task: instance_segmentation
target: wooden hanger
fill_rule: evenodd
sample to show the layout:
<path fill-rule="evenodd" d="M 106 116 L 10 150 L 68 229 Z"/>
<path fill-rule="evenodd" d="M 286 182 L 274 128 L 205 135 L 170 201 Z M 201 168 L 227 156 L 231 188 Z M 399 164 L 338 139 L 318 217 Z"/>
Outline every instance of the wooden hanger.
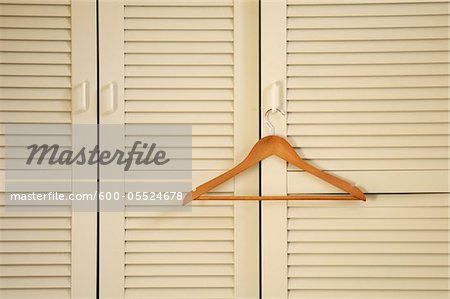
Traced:
<path fill-rule="evenodd" d="M 302 159 L 291 145 L 285 139 L 275 135 L 270 135 L 263 138 L 256 143 L 246 158 L 240 163 L 231 169 L 224 173 L 199 186 L 184 198 L 183 206 L 192 200 L 361 200 L 366 201 L 365 194 L 357 187 L 337 177 L 323 171 L 313 166 Z M 300 196 L 202 196 L 206 193 L 244 171 L 256 165 L 261 161 L 274 155 L 332 185 L 350 194 L 348 195 L 324 196 L 325 195 L 313 196 L 306 195 Z"/>

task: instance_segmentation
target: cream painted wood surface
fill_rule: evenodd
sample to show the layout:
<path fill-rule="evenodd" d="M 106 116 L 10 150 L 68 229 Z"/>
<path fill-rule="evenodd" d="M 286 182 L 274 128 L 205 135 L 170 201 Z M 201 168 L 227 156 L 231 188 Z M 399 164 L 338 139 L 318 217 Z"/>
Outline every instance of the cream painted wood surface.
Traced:
<path fill-rule="evenodd" d="M 314 5 L 307 1 L 288 1 L 286 8 L 286 58 L 287 74 L 286 78 L 287 102 L 287 136 L 303 155 L 324 169 L 338 173 L 365 187 L 367 192 L 448 192 L 448 28 L 448 1 L 419 1 L 401 3 L 385 1 L 385 4 L 343 1 L 319 1 Z M 288 170 L 288 188 L 290 193 L 305 192 L 333 192 L 330 188 L 316 184 L 290 184 L 304 177 L 293 169 Z"/>
<path fill-rule="evenodd" d="M 147 124 L 191 124 L 193 133 L 193 187 L 228 169 L 245 156 L 258 137 L 258 1 L 229 1 L 225 0 L 199 1 L 171 1 L 140 0 L 136 1 L 100 1 L 100 79 L 101 89 L 113 82 L 117 83 L 119 103 L 117 111 L 109 114 L 101 113 L 102 123 Z M 192 212 L 136 212 L 125 206 L 125 213 L 102 213 L 101 218 L 101 233 L 100 288 L 101 296 L 108 298 L 252 298 L 258 297 L 258 203 L 235 203 L 226 201 L 195 203 Z M 258 170 L 254 169 L 215 190 L 214 194 L 258 195 Z"/>
<path fill-rule="evenodd" d="M 409 195 L 370 195 L 366 203 L 329 202 L 325 204 L 313 203 L 289 203 L 286 211 L 288 222 L 287 236 L 288 240 L 287 246 L 288 294 L 290 298 L 378 298 L 382 296 L 386 298 L 448 298 L 448 238 L 449 228 L 448 217 L 449 199 L 447 194 L 411 194 Z"/>
<path fill-rule="evenodd" d="M 415 1 L 302 0 L 268 1 L 261 4 L 262 52 L 262 77 L 263 111 L 271 107 L 271 85 L 278 80 L 284 88 L 280 95 L 287 117 L 273 116 L 278 134 L 284 136 L 298 149 L 300 155 L 319 167 L 350 180 L 363 188 L 369 194 L 367 203 L 338 202 L 264 203 L 262 212 L 263 298 L 448 298 L 449 211 L 448 182 L 448 1 Z M 334 193 L 338 191 L 288 165 L 276 165 L 274 160 L 263 164 L 263 194 Z"/>
<path fill-rule="evenodd" d="M 51 0 L 43 1 L 21 0 L 17 1 L 1 0 L 0 5 L 0 121 L 2 125 L 7 123 L 46 124 L 96 123 L 96 92 L 95 1 L 77 1 Z M 59 212 L 49 212 L 47 207 L 34 206 L 31 212 L 14 212 L 6 210 L 4 192 L 1 196 L 0 235 L 0 298 L 42 298 L 46 297 L 65 298 L 95 298 L 95 288 L 96 270 L 95 266 L 96 248 L 96 214 L 72 212 L 70 205 L 59 206 Z M 89 82 L 90 107 L 85 111 L 75 111 L 80 100 L 80 90 L 82 82 Z M 0 150 L 3 169 L 5 155 L 4 146 Z M 2 181 L 1 192 L 6 191 Z M 2 127 L 1 134 L 6 134 Z M 76 190 L 65 190 L 72 193 Z"/>

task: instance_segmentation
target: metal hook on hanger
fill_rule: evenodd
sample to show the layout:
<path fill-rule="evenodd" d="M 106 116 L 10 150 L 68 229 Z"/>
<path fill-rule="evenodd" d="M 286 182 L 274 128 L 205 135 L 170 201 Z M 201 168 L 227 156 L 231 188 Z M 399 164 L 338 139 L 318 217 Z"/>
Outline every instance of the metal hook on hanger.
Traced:
<path fill-rule="evenodd" d="M 264 117 L 264 122 L 265 124 L 268 128 L 271 134 L 271 135 L 275 135 L 275 129 L 269 118 L 270 114 L 274 114 L 278 112 L 282 115 L 285 116 L 285 112 L 284 111 L 280 109 L 281 101 L 282 96 L 281 96 L 280 92 L 281 88 L 281 82 L 277 81 L 278 82 L 274 82 L 271 86 L 271 108 L 266 111 Z"/>
<path fill-rule="evenodd" d="M 273 110 L 272 107 L 265 112 L 264 119 L 264 121 L 265 125 L 269 128 L 270 132 L 270 135 L 275 135 L 275 129 L 272 123 L 271 123 L 269 118 L 270 114 L 274 114 L 274 113 L 278 112 L 282 115 L 285 116 L 285 112 L 281 110 L 278 108 L 275 109 L 277 110 Z"/>

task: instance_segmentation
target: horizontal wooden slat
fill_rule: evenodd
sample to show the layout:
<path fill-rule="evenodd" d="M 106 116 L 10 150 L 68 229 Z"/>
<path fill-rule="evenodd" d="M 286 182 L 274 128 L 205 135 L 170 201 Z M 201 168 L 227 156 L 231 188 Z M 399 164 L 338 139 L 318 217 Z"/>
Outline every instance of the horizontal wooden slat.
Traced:
<path fill-rule="evenodd" d="M 334 173 L 341 177 L 356 183 L 360 186 L 364 186 L 365 192 L 374 193 L 389 193 L 422 192 L 448 192 L 448 170 L 434 170 L 426 171 L 336 171 Z M 306 173 L 300 172 L 288 172 L 288 193 L 324 193 L 341 192 L 336 189 L 322 182 Z"/>
<path fill-rule="evenodd" d="M 130 181 L 137 180 L 142 181 L 151 180 L 148 178 L 154 178 L 159 180 L 166 179 L 169 181 L 175 179 L 179 175 L 181 179 L 185 180 L 192 177 L 192 186 L 194 187 L 219 175 L 224 171 L 196 171 L 192 172 L 189 170 L 178 174 L 174 171 L 168 172 L 156 172 L 157 176 L 155 177 L 155 172 L 149 171 L 144 171 L 126 172 L 125 177 L 126 181 Z M 234 192 L 234 182 L 232 179 L 224 183 L 214 189 L 214 192 Z M 195 213 L 195 206 L 193 211 Z M 230 146 L 229 149 L 233 149 Z M 165 175 L 168 177 L 163 177 Z"/>
<path fill-rule="evenodd" d="M 166 101 L 173 100 L 229 100 L 233 99 L 233 90 L 229 89 L 130 89 L 126 89 L 125 92 L 125 98 L 128 100 L 162 100 Z"/>
<path fill-rule="evenodd" d="M 13 88 L 0 88 L 0 92 L 3 99 L 9 99 L 30 100 L 34 99 L 38 100 L 42 99 L 43 100 L 71 100 L 71 89 L 64 89 L 42 88 L 35 89 Z"/>
<path fill-rule="evenodd" d="M 387 148 L 366 148 L 362 149 L 358 148 L 334 148 L 331 150 L 328 148 L 307 148 L 297 149 L 300 155 L 309 159 L 384 159 L 390 159 L 394 158 L 399 159 L 426 159 L 449 158 L 450 154 L 448 152 L 447 147 L 435 147 L 431 148 L 427 147 L 408 148 L 395 148 L 391 147 Z"/>
<path fill-rule="evenodd" d="M 45 64 L 49 65 L 54 64 L 70 64 L 71 58 L 69 53 L 30 53 L 0 52 L 0 63 L 17 64 Z"/>
<path fill-rule="evenodd" d="M 198 276 L 202 275 L 219 276 L 234 275 L 234 269 L 233 265 L 215 264 L 208 265 L 203 264 L 189 265 L 176 265 L 178 264 L 172 265 L 168 264 L 162 265 L 125 265 L 125 274 L 127 277 L 148 276 L 154 276 L 165 277 L 169 278 L 171 276 Z M 211 242 L 207 243 L 211 245 Z"/>
<path fill-rule="evenodd" d="M 233 216 L 233 206 L 199 206 L 194 205 L 191 212 L 188 213 L 184 212 L 174 212 L 170 213 L 164 212 L 141 212 L 143 213 L 135 212 L 127 212 L 126 215 L 127 218 L 138 217 L 154 217 L 156 218 L 173 216 L 171 217 L 184 217 L 188 218 L 205 217 L 229 217 Z"/>
<path fill-rule="evenodd" d="M 369 230 L 377 230 L 375 231 L 384 230 L 409 230 L 413 231 L 432 230 L 446 230 L 449 223 L 448 219 L 367 219 L 305 219 L 297 218 L 288 220 L 288 229 L 301 231 L 304 230 L 333 230 L 340 231 L 351 230 L 349 231 L 358 230 L 366 231 Z"/>
<path fill-rule="evenodd" d="M 205 276 L 201 277 L 179 276 L 171 276 L 169 280 L 167 277 L 125 277 L 125 288 L 138 288 L 143 287 L 163 285 L 168 288 L 184 287 L 201 288 L 229 287 L 233 287 L 234 281 L 232 276 Z"/>
<path fill-rule="evenodd" d="M 427 51 L 444 51 L 448 50 L 448 40 L 444 39 L 420 40 L 421 39 L 409 40 L 400 40 L 394 39 L 396 40 L 350 41 L 352 42 L 344 41 L 336 41 L 292 42 L 288 42 L 288 53 L 349 53 L 372 52 L 404 52 Z"/>
<path fill-rule="evenodd" d="M 412 15 L 437 15 L 444 14 L 448 8 L 448 3 L 442 2 L 434 2 L 432 3 L 411 3 L 403 4 L 399 3 L 397 4 L 393 3 L 379 4 L 375 3 L 370 5 L 361 4 L 347 5 L 314 5 L 298 6 L 296 5 L 288 6 L 287 15 L 290 16 L 315 17 L 320 16 L 347 16 L 351 17 L 356 16 L 389 16 Z"/>
<path fill-rule="evenodd" d="M 69 241 L 25 241 L 19 240 L 21 241 L 1 241 L 0 246 L 0 252 L 9 253 L 20 252 L 27 253 L 38 253 L 65 252 L 71 252 L 71 245 Z M 27 218 L 18 220 L 25 223 L 32 223 L 35 218 Z"/>
<path fill-rule="evenodd" d="M 134 218 L 126 219 L 125 225 L 126 229 L 147 229 L 150 227 L 153 229 L 194 229 L 210 228 L 208 229 L 219 228 L 234 228 L 234 223 L 232 218 L 222 218 L 218 219 L 210 218 L 194 218 L 190 219 L 182 218 L 171 218 L 167 217 L 165 218 Z"/>
<path fill-rule="evenodd" d="M 70 264 L 71 260 L 70 253 L 0 253 L 0 265 L 21 265 L 42 264 L 46 265 L 59 264 Z"/>
<path fill-rule="evenodd" d="M 68 77 L 59 76 L 57 77 L 50 77 L 28 76 L 0 76 L 0 87 L 11 87 L 34 88 L 41 88 L 39 87 L 48 88 L 71 88 L 71 79 Z"/>
<path fill-rule="evenodd" d="M 218 18 L 202 19 L 204 18 L 191 19 L 179 18 L 181 19 L 161 18 L 150 19 L 146 18 L 134 18 L 132 19 L 125 19 L 124 26 L 125 30 L 131 29 L 140 30 L 148 29 L 163 30 L 199 30 L 203 29 L 214 30 L 226 30 L 233 29 L 233 18 L 225 19 Z"/>
<path fill-rule="evenodd" d="M 360 112 L 371 111 L 375 112 L 388 111 L 443 111 L 447 110 L 448 100 L 442 99 L 426 99 L 422 100 L 398 100 L 360 101 L 356 100 L 348 101 L 288 101 L 288 112 L 346 112 L 351 111 Z M 419 129 L 423 126 L 416 125 L 417 129 Z"/>
<path fill-rule="evenodd" d="M 329 290 L 290 290 L 289 293 L 290 298 L 299 298 L 322 299 L 357 299 L 361 298 L 372 299 L 378 299 L 381 291 L 385 298 L 400 299 L 406 298 L 411 299 L 429 299 L 430 297 L 434 298 L 445 299 L 448 295 L 448 291 L 444 290 L 371 290 L 332 290 L 332 292 Z"/>
<path fill-rule="evenodd" d="M 332 218 L 330 219 L 363 218 L 390 219 L 419 219 L 440 218 L 447 219 L 447 213 L 446 208 L 438 207 L 404 207 L 392 208 L 384 207 L 359 209 L 357 210 L 353 207 L 324 207 L 319 209 L 315 208 L 297 207 L 291 207 L 288 212 L 288 217 L 293 219 L 296 218 Z M 418 232 L 418 236 L 426 236 L 428 232 Z M 439 240 L 434 241 L 445 241 L 445 239 Z M 382 235 L 381 231 L 376 232 Z M 314 235 L 312 231 L 310 235 Z M 410 234 L 414 236 L 414 232 Z"/>
<path fill-rule="evenodd" d="M 148 229 L 146 230 L 130 230 L 126 231 L 125 238 L 127 241 L 130 240 L 200 240 L 198 241 L 207 240 L 233 240 L 233 229 L 216 229 L 212 230 L 206 229 L 194 229 L 172 230 Z"/>
<path fill-rule="evenodd" d="M 125 245 L 125 251 L 129 253 L 132 252 L 233 252 L 234 246 L 232 241 L 216 241 L 212 242 L 208 241 L 135 241 L 128 241 Z M 134 223 L 143 219 L 147 220 L 148 219 L 150 223 L 159 222 L 166 222 L 166 218 L 127 218 L 127 227 L 129 226 L 128 222 Z M 201 219 L 209 219 L 207 218 L 184 218 L 185 222 L 202 222 Z M 214 218 L 220 222 L 224 219 L 233 221 L 233 218 Z M 219 226 L 212 226 L 211 221 L 207 220 L 208 227 L 216 228 Z M 191 274 L 195 276 L 195 273 Z"/>
<path fill-rule="evenodd" d="M 163 6 L 167 7 L 176 6 L 174 7 L 181 6 L 187 7 L 192 6 L 232 6 L 233 3 L 232 0 L 170 0 L 172 1 L 156 0 L 151 1 L 145 0 L 126 0 L 125 5 L 128 6 L 139 6 L 143 7 L 148 6 Z"/>
<path fill-rule="evenodd" d="M 391 278 L 405 277 L 418 278 L 444 278 L 448 277 L 447 268 L 444 266 L 410 266 L 406 267 L 402 266 L 372 266 L 368 267 L 350 266 L 324 266 L 320 267 L 308 266 L 303 266 L 299 267 L 289 267 L 289 277 L 295 277 L 297 278 L 304 277 L 360 277 L 364 278 L 368 277 Z"/>
<path fill-rule="evenodd" d="M 24 240 L 31 241 L 54 241 L 71 240 L 71 233 L 69 229 L 62 230 L 58 229 L 45 229 L 47 230 L 42 229 L 38 230 L 30 229 L 21 229 L 7 230 L 3 229 L 1 232 L 1 236 L 2 240 L 7 241 L 20 241 Z"/>
<path fill-rule="evenodd" d="M 18 289 L 37 288 L 66 288 L 70 287 L 70 281 L 71 281 L 69 277 L 28 277 L 24 278 L 16 277 L 4 277 L 0 279 L 0 288 L 5 289 L 13 289 L 20 288 Z"/>
<path fill-rule="evenodd" d="M 71 113 L 63 112 L 47 112 L 43 113 L 37 112 L 0 112 L 0 118 L 2 123 L 70 123 L 71 119 Z"/>
<path fill-rule="evenodd" d="M 287 206 L 291 207 L 357 207 L 366 209 L 372 207 L 440 207 L 445 208 L 450 206 L 450 196 L 444 193 L 442 194 L 367 194 L 367 201 L 363 202 L 358 201 L 346 202 L 337 200 L 335 201 L 328 201 L 325 203 L 318 201 L 289 201 Z"/>
<path fill-rule="evenodd" d="M 125 263 L 128 264 L 198 264 L 229 264 L 233 263 L 233 253 L 126 253 L 125 256 Z"/>
<path fill-rule="evenodd" d="M 443 266 L 410 266 L 406 267 L 400 266 L 373 266 L 369 267 L 349 266 L 333 266 L 323 266 L 319 267 L 311 266 L 289 267 L 289 277 L 337 277 L 335 278 L 344 277 L 354 278 L 356 277 L 367 278 L 371 277 L 388 278 L 394 279 L 399 277 L 408 278 L 448 278 L 447 268 Z"/>
<path fill-rule="evenodd" d="M 51 207 L 39 205 L 38 206 L 34 205 L 34 206 L 29 205 L 25 210 L 20 206 L 16 211 L 13 206 L 5 207 L 0 207 L 0 217 L 5 217 L 9 218 L 16 217 L 20 218 L 25 217 L 38 217 L 53 218 L 51 217 L 60 218 L 65 218 L 71 216 L 71 207 L 69 206 Z"/>
<path fill-rule="evenodd" d="M 213 53 L 233 53 L 233 42 L 125 42 L 125 54 L 134 53 L 201 53 L 210 54 Z"/>
<path fill-rule="evenodd" d="M 184 298 L 188 299 L 211 298 L 227 298 L 231 299 L 234 295 L 234 289 L 230 287 L 231 288 L 189 288 L 191 287 L 183 288 L 177 288 L 151 287 L 153 288 L 145 287 L 140 288 L 133 288 L 125 290 L 125 298 L 152 298 L 156 299 L 167 298 Z"/>
<path fill-rule="evenodd" d="M 331 171 L 354 170 L 358 171 L 367 170 L 379 171 L 382 170 L 404 170 L 402 171 L 411 170 L 446 170 L 450 169 L 450 166 L 448 165 L 449 159 L 431 159 L 399 159 L 398 160 L 390 159 L 381 160 L 377 159 L 361 159 L 359 160 L 355 159 L 323 160 L 314 160 L 310 162 L 321 169 L 326 169 Z M 289 165 L 288 170 L 297 170 L 296 166 Z"/>
<path fill-rule="evenodd" d="M 223 158 L 220 160 L 196 160 L 192 161 L 192 167 L 193 171 L 204 170 L 202 171 L 213 170 L 221 170 L 224 172 L 230 169 L 235 166 L 233 159 L 224 160 Z"/>
<path fill-rule="evenodd" d="M 61 76 L 63 77 L 71 75 L 71 69 L 69 65 L 45 65 L 47 66 L 40 65 L 18 64 L 2 64 L 0 70 L 0 75 L 4 75 L 27 76 Z"/>
<path fill-rule="evenodd" d="M 71 222 L 70 218 L 32 218 L 28 219 L 12 218 L 0 218 L 0 227 L 3 229 L 63 229 L 70 229 L 71 226 Z"/>
<path fill-rule="evenodd" d="M 27 278 L 31 276 L 49 276 L 53 277 L 62 276 L 70 276 L 71 273 L 69 265 L 1 265 L 1 277 L 23 277 Z"/>
<path fill-rule="evenodd" d="M 126 18 L 229 18 L 233 16 L 233 7 L 202 7 L 202 9 L 195 7 L 183 6 L 185 7 L 172 7 L 168 6 L 154 7 L 145 7 L 141 6 L 137 7 L 127 6 L 124 12 Z M 145 3 L 149 3 L 148 1 Z"/>
<path fill-rule="evenodd" d="M 416 39 L 441 39 L 448 38 L 449 30 L 448 32 L 448 27 L 433 27 L 429 28 L 391 28 L 387 29 L 373 28 L 367 28 L 361 29 L 357 28 L 345 29 L 290 29 L 286 38 L 290 41 L 330 40 L 393 40 Z"/>
<path fill-rule="evenodd" d="M 167 65 L 163 67 L 159 66 L 143 65 L 129 65 L 125 67 L 125 76 L 128 77 L 207 77 L 205 76 L 214 77 L 229 77 L 233 76 L 233 66 L 194 66 L 196 65 L 188 66 L 173 66 Z"/>
<path fill-rule="evenodd" d="M 35 16 L 46 17 L 44 16 L 53 17 L 69 17 L 71 14 L 70 5 L 38 5 L 34 3 L 36 5 L 21 5 L 14 1 L 15 4 L 4 4 L 0 4 L 0 16 Z M 60 4 L 65 4 L 66 0 Z M 25 0 L 18 0 L 23 1 Z"/>
<path fill-rule="evenodd" d="M 289 78 L 287 83 L 290 88 L 367 88 L 379 88 L 402 87 L 443 87 L 447 86 L 448 76 L 390 76 L 368 77 L 362 77 L 357 76 L 353 77 L 313 77 Z"/>
<path fill-rule="evenodd" d="M 403 99 L 408 100 L 429 98 L 440 99 L 447 99 L 448 87 L 436 87 L 434 88 L 385 88 L 345 89 L 305 89 L 288 89 L 287 95 L 288 99 L 305 100 L 364 100 L 399 99 Z"/>
<path fill-rule="evenodd" d="M 360 289 L 364 290 L 368 289 L 399 290 L 405 289 L 428 290 L 447 290 L 447 279 L 445 278 L 424 279 L 418 278 L 399 278 L 395 279 L 385 278 L 353 278 L 349 279 L 331 278 L 326 279 L 326 281 L 320 278 L 294 278 L 289 280 L 289 289 L 306 289 L 304 290 L 313 289 Z"/>
<path fill-rule="evenodd" d="M 125 107 L 126 111 L 133 112 L 168 112 L 172 111 L 187 112 L 198 112 L 205 111 L 226 112 L 233 111 L 233 101 L 169 101 L 171 102 L 165 101 L 125 101 Z"/>
<path fill-rule="evenodd" d="M 0 32 L 0 39 L 19 40 L 51 40 L 70 41 L 70 30 L 64 29 L 17 29 L 3 28 Z"/>
<path fill-rule="evenodd" d="M 172 136 L 147 136 L 125 136 L 125 146 L 132 147 L 137 141 L 144 142 L 149 143 L 147 144 L 155 143 L 159 146 L 164 147 L 176 147 L 180 146 L 180 143 L 184 142 L 181 146 L 185 148 L 186 144 L 192 143 L 192 147 L 229 147 L 233 146 L 233 137 L 231 136 L 180 136 L 176 139 Z M 62 144 L 64 141 L 69 142 L 68 137 L 64 138 L 61 136 L 56 137 L 52 136 L 52 138 L 47 138 L 53 141 L 54 140 L 60 140 Z M 13 143 L 16 139 L 12 137 L 7 140 Z M 17 144 L 22 142 L 18 136 Z M 30 137 L 30 141 L 34 140 Z M 0 139 L 0 145 L 1 143 L 1 137 Z"/>
<path fill-rule="evenodd" d="M 357 65 L 362 64 L 389 64 L 412 63 L 448 63 L 449 59 L 446 51 L 435 51 L 432 56 L 427 52 L 421 52 L 417 51 L 415 52 L 387 52 L 365 53 L 314 53 L 292 54 L 287 55 L 288 64 L 299 65 L 328 65 L 351 64 Z"/>
<path fill-rule="evenodd" d="M 196 124 L 192 125 L 192 135 L 196 136 L 197 135 L 210 135 L 211 131 L 215 132 L 216 137 L 217 136 L 224 135 L 233 135 L 234 131 L 233 130 L 233 125 L 225 124 L 220 124 L 216 125 L 212 124 Z M 209 157 L 205 155 L 204 159 L 209 159 Z M 195 155 L 195 150 L 193 150 L 192 154 Z"/>
<path fill-rule="evenodd" d="M 354 16 L 350 18 L 346 17 L 316 17 L 312 18 L 302 17 L 289 17 L 287 24 L 288 28 L 365 28 L 384 28 L 407 27 L 432 27 L 447 26 L 447 17 L 444 13 L 440 15 L 428 16 L 421 15 L 385 16 L 366 16 L 362 17 Z"/>
<path fill-rule="evenodd" d="M 288 113 L 288 122 L 291 124 L 337 124 L 362 123 L 360 124 L 379 123 L 443 123 L 447 122 L 449 113 L 445 111 L 430 111 L 426 112 L 385 112 L 371 113 L 365 112 L 353 113 L 349 112 L 331 113 Z"/>
<path fill-rule="evenodd" d="M 188 41 L 232 41 L 233 39 L 233 31 L 229 30 L 185 30 L 181 31 L 177 30 L 125 30 L 125 41 Z"/>
<path fill-rule="evenodd" d="M 436 135 L 432 136 L 422 135 L 411 135 L 407 136 L 304 136 L 297 138 L 292 138 L 291 144 L 295 147 L 305 148 L 306 147 L 412 147 L 416 146 L 423 147 L 430 147 L 434 146 L 443 147 L 447 146 L 449 139 L 449 135 Z"/>
<path fill-rule="evenodd" d="M 36 3 L 36 0 L 0 0 L 0 3 L 5 4 L 30 4 L 34 5 L 39 4 L 44 5 L 42 4 L 51 5 L 70 5 L 70 0 L 39 0 L 39 3 Z"/>
<path fill-rule="evenodd" d="M 209 136 L 213 135 L 218 136 L 229 136 L 233 135 L 233 124 L 219 124 L 215 125 L 211 124 L 192 124 L 192 131 L 186 132 L 186 134 L 182 134 L 181 132 L 173 132 L 171 133 L 167 132 L 166 137 L 171 135 L 174 136 Z M 141 130 L 133 132 L 127 129 L 132 127 L 132 124 L 127 124 L 124 130 L 127 130 L 126 135 L 130 137 L 135 136 L 150 136 L 161 137 L 160 128 L 155 127 L 149 130 L 144 127 L 144 131 Z M 186 157 L 185 155 L 183 156 L 183 152 L 179 151 L 175 148 L 164 148 L 164 150 L 168 151 L 174 158 L 179 157 Z M 206 156 L 203 158 L 207 159 L 211 158 L 210 156 Z M 171 102 L 161 101 L 165 103 L 169 104 Z M 1 126 L 0 127 L 0 133 L 2 133 Z M 125 102 L 130 104 L 133 102 Z M 208 106 L 211 103 L 207 102 Z M 145 101 L 140 103 L 146 103 Z M 164 127 L 166 125 L 161 125 Z M 56 135 L 58 133 L 53 133 Z M 181 107 L 184 105 L 180 105 Z"/>
<path fill-rule="evenodd" d="M 233 117 L 232 113 L 219 112 L 213 113 L 148 113 L 140 112 L 141 113 L 134 112 L 136 113 L 129 112 L 131 113 L 126 113 L 125 118 L 126 123 L 148 123 L 159 124 L 168 123 L 172 124 L 177 123 L 177 124 L 186 123 L 233 123 Z"/>
<path fill-rule="evenodd" d="M 315 124 L 310 125 L 306 124 L 298 125 L 290 125 L 288 128 L 288 136 L 321 136 L 323 135 L 328 136 L 338 135 L 353 136 L 364 136 L 368 135 L 371 136 L 382 135 L 386 136 L 393 135 L 443 135 L 448 134 L 449 131 L 447 123 L 435 123 L 433 124 L 364 124 L 358 125 L 340 124 L 330 127 L 329 125 Z"/>
<path fill-rule="evenodd" d="M 51 101 L 39 100 L 41 101 L 33 100 L 4 100 L 2 99 L 0 103 L 0 110 L 3 111 L 71 111 L 72 105 L 70 101 Z"/>
<path fill-rule="evenodd" d="M 230 54 L 127 54 L 125 57 L 125 64 L 128 65 L 231 65 L 233 62 L 233 56 Z"/>
<path fill-rule="evenodd" d="M 427 299 L 431 297 L 438 299 L 447 299 L 448 295 L 448 291 L 425 290 L 332 290 L 332 292 L 329 290 L 289 290 L 289 298 L 300 298 L 323 299 L 358 299 L 362 297 L 369 299 L 375 299 L 380 298 L 380 291 L 381 291 L 386 298 L 399 299 L 407 298 L 410 299 Z"/>
<path fill-rule="evenodd" d="M 194 148 L 190 151 L 183 148 L 177 148 L 163 149 L 169 154 L 171 158 L 176 159 L 176 158 L 181 159 L 181 158 L 188 159 L 190 158 L 198 160 L 207 160 L 218 159 L 233 160 L 233 149 L 224 147 L 214 147 L 214 144 L 209 147 L 202 147 Z M 225 128 L 219 128 L 223 125 L 204 125 L 204 128 L 197 130 L 198 129 L 193 130 L 193 135 L 210 135 L 211 130 L 217 129 L 218 132 L 217 136 L 229 136 L 233 134 L 230 131 L 231 125 L 226 125 Z M 2 156 L 1 147 L 0 149 L 0 157 Z"/>
<path fill-rule="evenodd" d="M 66 53 L 70 52 L 71 46 L 69 41 L 42 41 L 28 40 L 24 41 L 20 40 L 0 40 L 0 47 L 1 51 L 6 52 L 48 52 L 57 53 L 59 52 Z"/>
<path fill-rule="evenodd" d="M 41 165 L 37 164 L 37 158 L 31 162 L 31 166 L 27 164 L 28 158 L 18 159 L 13 158 L 1 159 L 0 157 L 0 169 L 15 170 L 32 170 L 30 169 L 37 170 L 46 171 L 51 170 L 55 168 L 55 166 L 50 164 L 48 159 L 44 159 Z M 71 204 L 68 202 L 58 201 L 50 203 L 48 202 L 45 204 L 58 205 L 66 205 Z M 59 169 L 71 170 L 71 166 L 67 165 L 59 166 L 58 164 Z M 4 145 L 3 144 L 1 138 L 0 139 L 0 144 Z M 0 204 L 3 203 L 0 199 Z M 22 137 L 26 139 L 26 136 Z M 8 165 L 8 167 L 5 166 Z"/>
<path fill-rule="evenodd" d="M 321 253 L 334 254 L 350 253 L 359 254 L 430 254 L 446 254 L 449 249 L 448 245 L 445 241 L 441 242 L 357 242 L 335 242 L 332 241 L 328 242 L 290 242 L 288 246 L 288 253 L 314 253 L 323 254 Z M 407 271 L 411 274 L 405 276 L 421 277 L 421 275 L 428 276 L 428 275 L 421 274 L 421 271 Z M 314 277 L 314 274 L 309 272 L 302 273 L 300 272 L 292 276 L 309 277 Z M 378 277 L 387 277 L 384 275 L 394 275 L 388 272 L 382 273 L 378 273 Z M 353 277 L 351 273 L 343 269 L 341 275 L 346 272 L 346 276 Z M 439 271 L 441 278 L 445 271 Z M 365 270 L 369 274 L 373 274 L 372 272 Z M 318 272 L 321 270 L 317 270 L 314 272 Z M 431 220 L 427 219 L 424 222 Z"/>
<path fill-rule="evenodd" d="M 364 5 L 373 4 L 381 4 L 385 3 L 388 4 L 396 4 L 427 3 L 446 3 L 446 0 L 433 0 L 432 2 L 427 0 L 287 0 L 287 4 L 304 5 L 338 5 L 361 4 L 366 4 Z"/>
<path fill-rule="evenodd" d="M 70 28 L 71 24 L 70 22 L 70 18 L 62 18 L 54 17 L 50 18 L 46 17 L 32 17 L 34 18 L 26 17 L 0 17 L 0 28 L 38 28 L 45 29 L 43 28 L 60 29 L 66 29 Z"/>
<path fill-rule="evenodd" d="M 160 171 L 168 169 L 192 169 L 192 171 L 198 171 L 202 170 L 206 171 L 215 170 L 221 170 L 226 171 L 234 166 L 233 160 L 229 159 L 225 160 L 224 158 L 220 157 L 222 159 L 212 159 L 210 160 L 192 157 L 192 159 L 183 159 L 186 161 L 177 161 L 178 165 L 172 166 L 158 166 L 158 170 Z M 145 165 L 132 165 L 130 167 L 130 171 L 140 171 L 144 170 L 155 169 L 154 167 L 150 167 Z M 194 147 L 200 145 L 193 144 Z M 140 189 L 140 186 L 135 188 Z M 172 161 L 174 159 L 171 157 Z"/>
<path fill-rule="evenodd" d="M 288 258 L 288 265 L 347 265 L 349 266 L 353 265 L 396 266 L 396 265 L 403 266 L 446 266 L 448 258 L 446 254 L 440 255 L 428 255 L 406 254 L 399 255 L 391 254 L 378 255 L 364 254 L 343 254 L 338 256 L 331 254 L 297 254 L 293 255 L 291 254 Z"/>
<path fill-rule="evenodd" d="M 207 89 L 218 88 L 233 88 L 233 78 L 213 78 L 203 77 L 195 78 L 148 78 L 140 77 L 138 78 L 125 78 L 125 88 L 191 88 L 203 88 Z M 1 77 L 0 82 L 1 84 Z"/>
<path fill-rule="evenodd" d="M 290 65 L 288 67 L 288 76 L 306 76 L 310 77 L 323 76 L 380 76 L 403 75 L 446 75 L 448 72 L 449 65 L 445 63 L 425 64 L 414 63 L 416 64 L 386 64 L 348 65 L 304 65 L 300 66 Z"/>

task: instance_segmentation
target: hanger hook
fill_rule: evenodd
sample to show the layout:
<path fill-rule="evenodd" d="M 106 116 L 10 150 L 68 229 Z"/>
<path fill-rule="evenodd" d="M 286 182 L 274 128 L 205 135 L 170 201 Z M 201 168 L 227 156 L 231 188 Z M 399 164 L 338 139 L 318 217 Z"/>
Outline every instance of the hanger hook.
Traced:
<path fill-rule="evenodd" d="M 275 129 L 273 125 L 270 121 L 270 117 L 269 119 L 270 114 L 274 114 L 274 113 L 278 112 L 282 115 L 285 116 L 285 112 L 278 108 L 277 107 L 275 111 L 271 108 L 265 112 L 264 119 L 264 121 L 265 125 L 269 128 L 271 135 L 275 135 Z"/>

